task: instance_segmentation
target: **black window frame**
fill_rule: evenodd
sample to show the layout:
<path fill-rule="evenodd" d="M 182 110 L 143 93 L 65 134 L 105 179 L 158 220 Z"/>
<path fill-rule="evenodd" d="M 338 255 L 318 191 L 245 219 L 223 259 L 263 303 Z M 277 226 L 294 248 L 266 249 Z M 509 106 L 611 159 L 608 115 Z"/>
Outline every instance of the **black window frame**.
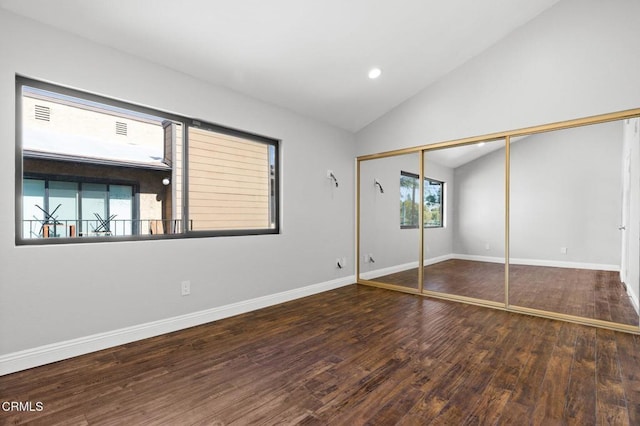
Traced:
<path fill-rule="evenodd" d="M 22 76 L 16 74 L 15 97 L 15 180 L 15 242 L 16 246 L 33 245 L 117 242 L 122 241 L 138 241 L 162 239 L 205 238 L 207 237 L 281 234 L 280 197 L 281 161 L 280 146 L 282 140 L 221 125 L 205 120 L 196 119 L 95 94 Z M 24 86 L 45 90 L 56 93 L 131 111 L 160 117 L 180 125 L 183 144 L 182 157 L 182 199 L 177 201 L 178 205 L 171 208 L 181 208 L 182 233 L 99 237 L 73 237 L 44 239 L 40 238 L 22 238 L 23 205 L 23 170 L 22 129 L 22 90 Z M 200 128 L 268 144 L 274 148 L 274 171 L 272 179 L 272 188 L 275 201 L 270 202 L 273 227 L 254 229 L 203 230 L 192 231 L 189 227 L 189 184 L 188 180 L 189 171 L 188 156 L 189 148 L 188 127 Z M 133 201 L 138 204 L 137 190 Z M 28 173 L 32 177 L 38 173 Z"/>
<path fill-rule="evenodd" d="M 427 229 L 444 228 L 445 220 L 444 213 L 445 215 L 445 202 L 444 204 L 445 196 L 445 182 L 431 178 L 425 176 L 424 180 L 432 184 L 438 184 L 440 187 L 440 225 L 431 225 L 427 226 L 425 223 L 424 228 Z M 423 201 L 426 202 L 426 199 Z"/>
<path fill-rule="evenodd" d="M 431 229 L 444 228 L 444 218 L 445 210 L 444 206 L 445 190 L 445 182 L 425 176 L 423 181 L 433 184 L 439 184 L 441 189 L 440 198 L 440 225 L 431 225 L 427 226 L 425 222 L 425 218 L 423 216 L 423 229 Z M 400 178 L 404 177 L 411 178 L 415 179 L 418 184 L 419 182 L 419 175 L 414 173 L 403 171 L 401 169 Z M 419 229 L 419 225 L 416 221 L 416 225 L 404 225 L 400 224 L 401 229 Z M 422 202 L 422 208 L 424 208 L 424 200 L 417 200 L 416 204 L 419 206 Z"/>

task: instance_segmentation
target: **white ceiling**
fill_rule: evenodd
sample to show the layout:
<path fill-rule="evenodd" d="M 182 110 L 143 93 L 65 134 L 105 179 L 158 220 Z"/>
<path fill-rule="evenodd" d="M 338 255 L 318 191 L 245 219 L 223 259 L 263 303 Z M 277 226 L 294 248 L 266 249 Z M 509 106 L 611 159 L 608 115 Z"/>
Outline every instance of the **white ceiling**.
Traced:
<path fill-rule="evenodd" d="M 76 0 L 0 0 L 0 7 L 100 43 L 267 102 L 350 131 L 357 131 L 490 46 L 558 1 L 554 0 L 211 0 L 120 0 L 97 1 Z M 377 80 L 367 79 L 367 71 L 374 66 L 380 67 L 384 74 Z"/>

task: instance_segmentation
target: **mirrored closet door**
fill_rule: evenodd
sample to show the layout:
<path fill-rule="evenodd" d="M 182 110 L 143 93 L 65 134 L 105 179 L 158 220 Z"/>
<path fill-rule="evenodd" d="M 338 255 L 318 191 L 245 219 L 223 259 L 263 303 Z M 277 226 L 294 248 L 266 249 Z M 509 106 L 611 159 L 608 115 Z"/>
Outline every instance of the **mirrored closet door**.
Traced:
<path fill-rule="evenodd" d="M 359 233 L 360 237 L 359 254 L 359 279 L 419 291 L 419 241 L 420 192 L 419 181 L 413 178 L 420 172 L 420 155 L 416 153 L 381 158 L 360 162 L 359 191 Z"/>
<path fill-rule="evenodd" d="M 640 333 L 640 109 L 625 111 L 447 142 L 358 157 L 358 282 L 425 295 L 604 327 L 616 330 Z"/>
<path fill-rule="evenodd" d="M 510 140 L 510 248 L 509 305 L 628 325 L 638 325 L 638 315 L 625 285 L 637 285 L 640 262 L 638 230 L 639 226 L 640 185 L 638 171 L 640 164 L 639 141 L 634 129 L 639 119 L 608 122 L 527 135 Z"/>
<path fill-rule="evenodd" d="M 504 138 L 496 141 L 477 143 L 424 151 L 424 180 L 425 184 L 424 199 L 424 291 L 442 293 L 493 302 L 504 305 L 505 295 L 505 146 Z"/>

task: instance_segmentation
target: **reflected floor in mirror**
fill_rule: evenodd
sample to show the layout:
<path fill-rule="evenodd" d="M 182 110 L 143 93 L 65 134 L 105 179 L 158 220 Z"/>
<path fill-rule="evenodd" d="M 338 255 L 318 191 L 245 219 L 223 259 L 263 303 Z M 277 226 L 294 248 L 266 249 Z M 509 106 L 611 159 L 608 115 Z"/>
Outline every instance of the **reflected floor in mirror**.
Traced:
<path fill-rule="evenodd" d="M 638 325 L 639 321 L 638 316 L 622 283 L 618 272 L 595 270 L 521 265 L 510 265 L 510 304 L 523 307 L 532 308 L 629 325 Z"/>
<path fill-rule="evenodd" d="M 505 275 L 504 264 L 463 260 L 457 259 L 449 260 L 426 266 L 424 270 L 424 290 L 450 294 L 504 303 L 505 295 L 504 279 Z"/>
<path fill-rule="evenodd" d="M 630 325 L 638 325 L 639 318 L 629 298 L 617 272 L 566 268 L 520 265 L 510 265 L 510 304 L 518 306 Z M 432 264 L 424 267 L 424 289 L 437 292 L 499 302 L 504 302 L 504 264 L 454 259 Z M 378 282 L 417 289 L 417 268 L 373 279 Z"/>
<path fill-rule="evenodd" d="M 504 302 L 504 264 L 452 259 L 429 265 L 424 267 L 424 289 L 431 291 L 499 302 Z M 418 289 L 417 268 L 412 269 L 375 278 L 372 280 L 383 283 Z"/>

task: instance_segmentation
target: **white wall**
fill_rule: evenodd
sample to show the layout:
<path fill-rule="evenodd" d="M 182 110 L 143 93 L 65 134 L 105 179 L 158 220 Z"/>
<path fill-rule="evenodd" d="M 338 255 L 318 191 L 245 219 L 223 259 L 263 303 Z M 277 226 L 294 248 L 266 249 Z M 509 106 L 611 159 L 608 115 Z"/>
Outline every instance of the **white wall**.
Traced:
<path fill-rule="evenodd" d="M 358 156 L 366 154 L 513 129 L 632 108 L 640 107 L 640 79 L 637 71 L 640 67 L 640 57 L 638 53 L 640 2 L 636 0 L 563 0 L 492 47 L 365 128 L 356 135 Z"/>
<path fill-rule="evenodd" d="M 510 212 L 510 257 L 518 259 L 540 259 L 591 264 L 593 269 L 612 269 L 620 266 L 621 235 L 618 229 L 621 217 L 622 187 L 621 173 L 623 131 L 622 122 L 607 123 L 557 131 L 529 136 L 511 145 Z M 561 247 L 567 248 L 567 254 L 561 253 Z"/>
<path fill-rule="evenodd" d="M 622 190 L 621 171 L 623 131 L 622 122 L 607 123 L 528 136 L 511 144 L 510 191 L 510 255 L 514 263 L 545 261 L 559 264 L 569 262 L 595 268 L 612 269 L 620 265 L 620 234 L 618 227 L 621 215 L 621 198 Z M 456 218 L 454 238 L 454 253 L 478 256 L 504 257 L 504 148 L 455 169 L 456 195 Z M 561 253 L 560 247 L 568 248 L 566 254 Z M 490 244 L 490 250 L 486 250 L 486 243 Z"/>
<path fill-rule="evenodd" d="M 4 201 L 0 206 L 0 356 L 60 342 L 193 313 L 321 283 L 353 282 L 354 210 L 353 135 L 284 110 L 199 81 L 182 74 L 35 23 L 5 12 L 0 12 L 0 193 Z M 15 73 L 138 104 L 268 136 L 282 140 L 282 233 L 278 235 L 42 246 L 15 246 L 15 131 Z M 180 297 L 180 280 L 191 280 L 191 296 Z M 336 189 L 326 177 L 326 169 L 332 169 L 340 180 L 340 187 Z M 346 257 L 348 267 L 340 271 L 335 268 L 335 257 Z"/>
<path fill-rule="evenodd" d="M 469 162 L 454 169 L 455 182 L 454 217 L 452 224 L 453 232 L 453 253 L 460 255 L 482 256 L 504 259 L 505 235 L 505 151 L 503 147 L 473 161 Z M 489 142 L 504 147 L 504 141 Z"/>

